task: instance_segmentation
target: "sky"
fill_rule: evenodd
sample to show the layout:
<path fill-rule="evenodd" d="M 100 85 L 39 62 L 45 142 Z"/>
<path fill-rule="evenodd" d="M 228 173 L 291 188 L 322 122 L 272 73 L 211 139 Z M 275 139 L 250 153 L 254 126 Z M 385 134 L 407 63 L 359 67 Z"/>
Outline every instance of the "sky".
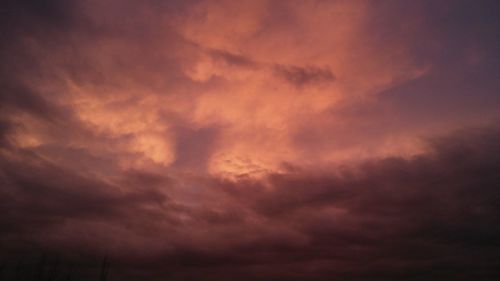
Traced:
<path fill-rule="evenodd" d="M 109 280 L 235 280 L 359 280 L 498 280 L 500 264 L 500 26 L 499 1 L 425 0 L 414 1 L 314 0 L 184 0 L 75 0 L 7 0 L 0 4 L 0 263 L 7 270 L 43 255 L 56 256 L 84 275 L 106 255 L 111 263 Z"/>

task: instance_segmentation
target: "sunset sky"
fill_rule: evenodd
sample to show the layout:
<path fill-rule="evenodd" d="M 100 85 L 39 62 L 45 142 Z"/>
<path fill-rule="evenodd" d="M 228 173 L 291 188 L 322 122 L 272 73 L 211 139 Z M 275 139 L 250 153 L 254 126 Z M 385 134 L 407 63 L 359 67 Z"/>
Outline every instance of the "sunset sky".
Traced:
<path fill-rule="evenodd" d="M 47 253 L 72 262 L 82 272 L 103 255 L 111 261 L 110 280 L 294 281 L 339 280 L 500 280 L 500 36 L 500 2 L 495 0 L 394 0 L 368 1 L 358 0 L 184 0 L 7 0 L 0 5 L 0 265 L 10 266 Z"/>

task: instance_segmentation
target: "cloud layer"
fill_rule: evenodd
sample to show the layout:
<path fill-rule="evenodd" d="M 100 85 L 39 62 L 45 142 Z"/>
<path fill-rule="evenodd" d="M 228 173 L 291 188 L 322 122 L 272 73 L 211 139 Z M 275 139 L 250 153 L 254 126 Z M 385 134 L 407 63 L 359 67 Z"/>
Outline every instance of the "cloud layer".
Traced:
<path fill-rule="evenodd" d="M 2 160 L 2 239 L 6 248 L 17 254 L 24 251 L 56 252 L 72 258 L 77 252 L 92 256 L 106 253 L 116 261 L 115 276 L 132 281 L 134 274 L 160 280 L 166 276 L 183 280 L 229 280 L 235 277 L 245 280 L 379 280 L 421 279 L 432 280 L 492 280 L 497 277 L 500 229 L 496 223 L 500 217 L 499 199 L 500 131 L 495 128 L 462 131 L 452 136 L 432 140 L 426 153 L 407 159 L 395 157 L 372 160 L 352 166 L 336 166 L 313 171 L 290 166 L 287 172 L 268 174 L 265 178 L 230 180 L 216 176 L 176 178 L 136 171 L 116 174 L 113 182 L 82 175 L 24 151 L 23 161 L 11 159 Z"/>
<path fill-rule="evenodd" d="M 1 21 L 0 74 L 0 238 L 2 263 L 12 266 L 12 261 L 43 252 L 56 253 L 76 262 L 107 254 L 115 263 L 113 271 L 118 280 L 231 280 L 334 280 L 493 280 L 498 278 L 499 228 L 498 190 L 500 159 L 498 52 L 500 22 L 495 15 L 496 1 L 416 1 L 411 3 L 354 1 L 74 1 L 6 1 Z"/>

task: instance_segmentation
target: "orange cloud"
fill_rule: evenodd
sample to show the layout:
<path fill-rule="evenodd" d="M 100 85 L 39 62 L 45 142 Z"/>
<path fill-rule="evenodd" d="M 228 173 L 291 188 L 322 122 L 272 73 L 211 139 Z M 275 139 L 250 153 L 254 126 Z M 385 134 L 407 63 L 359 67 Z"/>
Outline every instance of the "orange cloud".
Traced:
<path fill-rule="evenodd" d="M 218 142 L 207 162 L 207 172 L 230 175 L 263 173 L 280 170 L 284 163 L 304 163 L 305 159 L 315 157 L 317 164 L 356 156 L 360 147 L 349 147 L 344 149 L 324 147 L 320 154 L 312 155 L 307 143 L 298 144 L 293 137 L 303 126 L 340 126 L 345 120 L 328 118 L 328 125 L 324 122 L 328 112 L 346 104 L 372 99 L 382 90 L 422 75 L 425 69 L 414 64 L 405 41 L 390 37 L 380 41 L 372 35 L 372 17 L 368 2 L 360 1 L 339 2 L 331 1 L 289 2 L 259 1 L 202 1 L 186 8 L 182 16 L 167 18 L 159 17 L 149 8 L 130 3 L 123 8 L 140 10 L 128 26 L 159 26 L 166 29 L 136 36 L 149 36 L 142 42 L 136 40 L 134 32 L 128 30 L 130 37 L 93 37 L 91 42 L 81 39 L 75 39 L 78 46 L 76 56 L 83 60 L 88 59 L 94 65 L 92 71 L 74 76 L 68 71 L 77 66 L 64 66 L 70 51 L 65 49 L 57 60 L 45 61 L 49 69 L 53 69 L 56 79 L 39 81 L 33 88 L 62 92 L 53 98 L 73 111 L 77 119 L 96 133 L 108 137 L 108 141 L 120 143 L 108 148 L 116 155 L 127 155 L 118 159 L 127 167 L 151 163 L 168 169 L 177 160 L 177 137 L 173 127 L 179 118 L 194 128 L 219 127 Z M 25 134 L 20 142 L 24 145 L 43 145 L 43 137 L 34 130 L 29 130 L 31 135 Z M 106 24 L 105 16 L 93 12 L 94 4 L 83 7 L 97 25 Z M 92 151 L 94 145 L 74 140 L 66 140 L 74 146 L 86 147 Z M 392 153 L 385 148 L 371 151 L 372 155 Z M 335 143 L 335 135 L 316 135 Z M 393 148 L 398 153 L 403 146 Z"/>

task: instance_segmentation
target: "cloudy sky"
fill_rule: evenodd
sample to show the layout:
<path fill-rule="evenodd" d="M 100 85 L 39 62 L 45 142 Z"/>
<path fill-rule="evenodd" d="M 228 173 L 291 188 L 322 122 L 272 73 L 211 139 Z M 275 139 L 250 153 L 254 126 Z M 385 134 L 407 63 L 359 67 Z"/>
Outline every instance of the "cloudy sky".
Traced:
<path fill-rule="evenodd" d="M 65 257 L 83 272 L 96 257 L 108 256 L 111 261 L 110 280 L 345 280 L 497 280 L 500 276 L 500 84 L 500 6 L 497 1 L 431 0 L 427 1 L 227 0 L 216 1 L 100 0 L 8 0 L 1 3 L 0 34 L 0 244 L 0 262 L 8 267 L 44 253 Z"/>

